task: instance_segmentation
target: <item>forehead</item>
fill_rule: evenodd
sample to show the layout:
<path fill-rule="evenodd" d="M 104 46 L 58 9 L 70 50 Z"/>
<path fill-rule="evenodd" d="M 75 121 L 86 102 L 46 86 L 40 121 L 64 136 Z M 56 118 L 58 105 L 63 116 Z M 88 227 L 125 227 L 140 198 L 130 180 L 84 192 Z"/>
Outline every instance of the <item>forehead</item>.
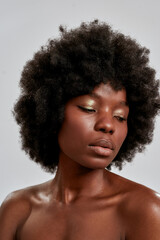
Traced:
<path fill-rule="evenodd" d="M 76 97 L 69 100 L 66 105 L 70 104 L 75 104 L 75 102 L 79 102 L 80 101 L 89 103 L 93 103 L 97 102 L 102 105 L 108 103 L 106 104 L 112 103 L 113 105 L 125 107 L 129 108 L 127 101 L 126 91 L 124 88 L 120 90 L 114 90 L 110 84 L 108 82 L 107 84 L 101 83 L 101 84 L 95 87 L 93 91 L 89 94 L 81 95 Z"/>
<path fill-rule="evenodd" d="M 101 83 L 99 86 L 95 87 L 95 88 L 90 95 L 92 97 L 99 100 L 103 100 L 107 99 L 105 100 L 111 99 L 109 100 L 114 100 L 121 103 L 125 105 L 128 105 L 127 102 L 126 90 L 123 88 L 120 90 L 114 90 L 110 84 L 108 82 L 107 84 Z"/>

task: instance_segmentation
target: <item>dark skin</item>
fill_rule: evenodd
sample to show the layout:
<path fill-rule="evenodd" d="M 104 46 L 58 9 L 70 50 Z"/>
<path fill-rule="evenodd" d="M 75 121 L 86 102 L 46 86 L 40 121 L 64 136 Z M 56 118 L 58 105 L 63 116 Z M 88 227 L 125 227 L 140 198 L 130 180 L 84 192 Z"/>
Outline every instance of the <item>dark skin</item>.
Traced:
<path fill-rule="evenodd" d="M 54 179 L 43 184 L 14 192 L 3 203 L 0 210 L 0 239 L 4 240 L 92 240 L 160 240 L 160 199 L 159 195 L 150 189 L 141 185 L 128 180 L 106 170 L 105 168 L 114 159 L 127 135 L 127 119 L 129 112 L 129 107 L 126 101 L 126 91 L 123 89 L 119 91 L 114 91 L 109 84 L 103 84 L 95 88 L 92 95 L 86 95 L 75 98 L 66 103 L 65 118 L 59 133 L 58 139 L 60 148 L 59 163 L 57 172 Z"/>

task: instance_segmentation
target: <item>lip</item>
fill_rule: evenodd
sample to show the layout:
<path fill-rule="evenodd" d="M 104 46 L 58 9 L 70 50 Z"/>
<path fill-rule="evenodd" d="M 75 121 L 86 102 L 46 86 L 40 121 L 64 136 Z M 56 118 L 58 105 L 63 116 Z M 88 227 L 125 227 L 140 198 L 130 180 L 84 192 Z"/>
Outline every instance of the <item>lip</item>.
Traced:
<path fill-rule="evenodd" d="M 101 155 L 106 157 L 110 155 L 115 148 L 115 146 L 111 140 L 105 139 L 99 139 L 93 142 L 88 145 L 90 149 L 96 153 L 96 154 Z"/>
<path fill-rule="evenodd" d="M 96 140 L 96 141 L 89 144 L 89 146 L 96 146 L 104 148 L 107 148 L 111 150 L 114 150 L 115 147 L 112 141 L 108 139 L 100 139 Z"/>

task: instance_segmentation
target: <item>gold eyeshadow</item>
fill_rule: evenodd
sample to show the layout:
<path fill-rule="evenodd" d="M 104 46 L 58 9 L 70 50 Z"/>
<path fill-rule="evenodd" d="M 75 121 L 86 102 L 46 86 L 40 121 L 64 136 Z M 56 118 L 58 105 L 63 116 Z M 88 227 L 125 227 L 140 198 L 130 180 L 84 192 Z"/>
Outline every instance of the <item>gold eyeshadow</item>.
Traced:
<path fill-rule="evenodd" d="M 121 117 L 125 117 L 125 113 L 124 110 L 120 109 L 118 109 L 114 111 L 114 115 L 117 115 Z"/>
<path fill-rule="evenodd" d="M 91 110 L 95 107 L 95 101 L 91 99 L 88 100 L 83 102 L 82 106 L 88 109 L 92 109 Z"/>
<path fill-rule="evenodd" d="M 95 101 L 91 99 L 90 99 L 85 102 L 85 106 L 89 107 L 93 107 L 93 106 L 95 103 Z"/>
<path fill-rule="evenodd" d="M 96 101 L 93 99 L 85 99 L 83 102 L 82 100 L 82 104 L 80 104 L 81 106 L 89 110 L 91 110 L 99 108 L 101 106 L 97 106 L 97 101 Z M 115 111 L 113 111 L 113 114 L 120 117 L 125 118 L 127 118 L 127 115 L 122 106 L 122 109 L 120 108 L 115 109 Z"/>

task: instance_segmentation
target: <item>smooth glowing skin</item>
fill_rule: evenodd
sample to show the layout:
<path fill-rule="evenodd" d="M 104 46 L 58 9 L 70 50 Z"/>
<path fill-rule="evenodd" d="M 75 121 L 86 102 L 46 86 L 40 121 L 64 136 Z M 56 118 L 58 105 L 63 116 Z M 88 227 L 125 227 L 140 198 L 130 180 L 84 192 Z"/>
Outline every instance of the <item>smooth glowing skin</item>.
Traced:
<path fill-rule="evenodd" d="M 108 85 L 101 84 L 100 86 L 94 90 L 92 95 L 86 95 L 75 98 L 69 101 L 66 107 L 65 115 L 65 119 L 60 132 L 59 137 L 59 143 L 61 150 L 61 155 L 66 161 L 73 160 L 78 164 L 78 169 L 82 164 L 82 166 L 93 169 L 104 169 L 114 159 L 118 152 L 127 134 L 127 119 L 129 111 L 126 101 L 126 94 L 125 90 L 120 91 L 116 92 Z M 107 157 L 95 154 L 88 146 L 92 143 L 100 139 L 104 139 L 110 142 L 111 140 L 114 149 Z"/>
<path fill-rule="evenodd" d="M 71 100 L 67 103 L 65 111 L 65 118 L 58 137 L 60 148 L 60 152 L 58 169 L 54 179 L 41 185 L 35 186 L 12 193 L 4 202 L 0 210 L 0 240 L 160 240 L 160 197 L 155 192 L 148 188 L 121 177 L 104 169 L 115 157 L 124 141 L 127 134 L 127 117 L 129 113 L 129 108 L 126 102 L 126 92 L 123 90 L 116 92 L 107 84 L 102 84 L 93 91 L 92 96 L 88 95 L 78 97 Z M 107 150 L 99 146 L 97 147 L 89 146 L 98 141 L 107 141 L 107 145 L 110 149 Z"/>

